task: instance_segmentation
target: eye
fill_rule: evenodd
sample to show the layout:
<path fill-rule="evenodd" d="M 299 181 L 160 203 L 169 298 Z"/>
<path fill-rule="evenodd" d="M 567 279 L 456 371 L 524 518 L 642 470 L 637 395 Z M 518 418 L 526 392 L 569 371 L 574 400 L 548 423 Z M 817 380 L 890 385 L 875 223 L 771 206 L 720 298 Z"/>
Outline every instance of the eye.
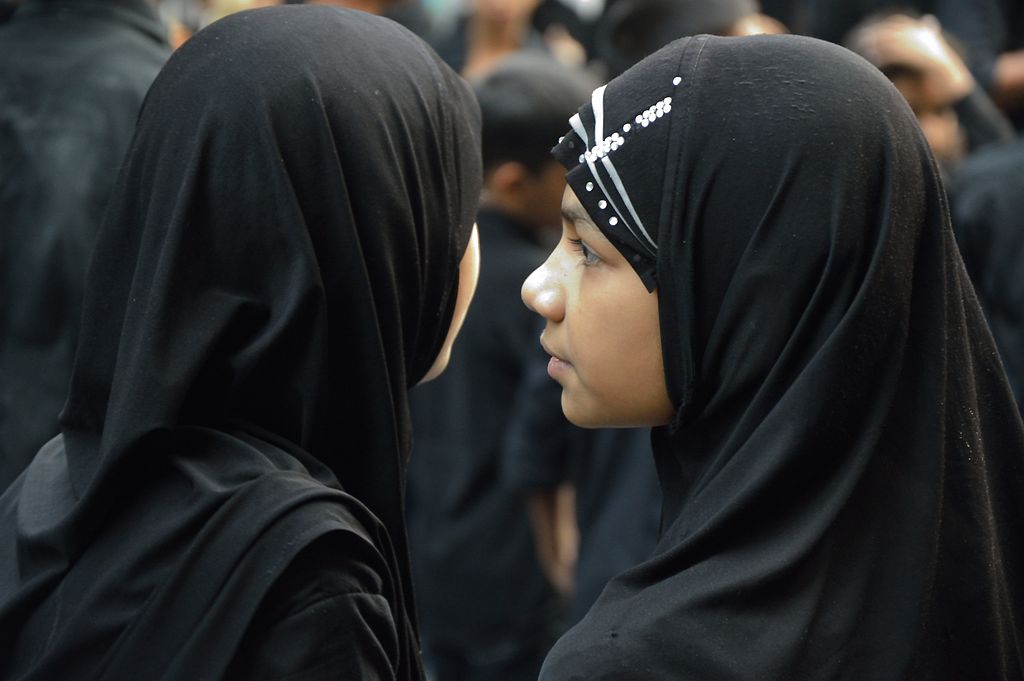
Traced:
<path fill-rule="evenodd" d="M 592 266 L 597 264 L 600 262 L 600 258 L 580 239 L 576 239 L 570 238 L 569 241 L 573 246 L 583 257 L 583 262 L 584 266 Z"/>

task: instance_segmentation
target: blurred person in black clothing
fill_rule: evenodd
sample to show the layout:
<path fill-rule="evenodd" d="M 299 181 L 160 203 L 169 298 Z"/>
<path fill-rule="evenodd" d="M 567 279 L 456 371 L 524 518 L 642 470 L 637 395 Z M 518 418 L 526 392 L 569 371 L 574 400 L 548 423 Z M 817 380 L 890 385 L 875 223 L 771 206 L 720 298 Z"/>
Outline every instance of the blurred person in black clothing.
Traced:
<path fill-rule="evenodd" d="M 467 12 L 457 19 L 451 29 L 435 36 L 434 47 L 448 64 L 468 78 L 480 79 L 506 57 L 519 52 L 543 53 L 564 64 L 573 67 L 581 66 L 585 60 L 585 50 L 560 22 L 547 27 L 543 33 L 534 25 L 534 15 L 541 0 L 473 0 L 468 3 Z"/>
<path fill-rule="evenodd" d="M 2 0 L 0 3 L 0 22 L 7 20 L 13 13 L 16 9 L 19 3 L 18 0 Z"/>
<path fill-rule="evenodd" d="M 947 0 L 943 3 L 936 0 L 937 10 L 948 8 L 939 15 L 965 47 L 972 70 L 981 85 L 1010 116 L 1019 129 L 1024 123 L 1024 3 L 1020 0 Z"/>
<path fill-rule="evenodd" d="M 97 229 L 133 131 L 143 96 L 169 54 L 165 30 L 154 7 L 143 0 L 25 0 L 8 20 L 0 24 L 0 198 L 0 384 L 0 491 L 10 484 L 44 442 L 58 433 L 57 416 L 65 400 L 77 334 L 85 275 Z"/>
<path fill-rule="evenodd" d="M 619 0 L 608 6 L 596 30 L 593 58 L 602 65 L 608 78 L 615 77 L 643 58 L 678 38 L 697 34 L 746 35 L 784 33 L 787 28 L 778 21 L 760 12 L 759 0 Z"/>
<path fill-rule="evenodd" d="M 437 681 L 535 680 L 542 660 L 558 633 L 558 596 L 538 560 L 524 496 L 501 480 L 501 446 L 508 421 L 510 400 L 523 383 L 529 362 L 537 357 L 537 320 L 519 301 L 519 289 L 525 276 L 542 261 L 559 228 L 564 172 L 549 154 L 570 115 L 591 93 L 585 77 L 538 55 L 515 55 L 475 86 L 483 117 L 484 196 L 478 218 L 482 256 L 478 296 L 467 317 L 457 349 L 445 375 L 412 395 L 411 406 L 415 439 L 408 484 L 407 507 L 414 580 L 418 600 L 425 668 Z"/>
<path fill-rule="evenodd" d="M 948 177 L 968 153 L 987 144 L 1011 141 L 1014 137 L 1013 127 L 975 80 L 964 61 L 946 38 L 936 18 L 931 15 L 920 17 L 905 13 L 895 12 L 870 17 L 853 29 L 845 41 L 847 46 L 865 58 L 887 75 L 911 106 L 940 165 Z"/>
<path fill-rule="evenodd" d="M 641 428 L 584 429 L 568 424 L 560 408 L 562 388 L 547 375 L 547 355 L 540 352 L 514 404 L 505 442 L 506 478 L 531 495 L 531 513 L 547 570 L 569 586 L 566 591 L 569 601 L 566 624 L 572 626 L 584 616 L 611 578 L 648 558 L 656 543 L 660 516 L 660 494 L 649 430 Z M 560 504 L 566 484 L 572 490 L 570 518 L 563 518 Z M 572 532 L 564 528 L 566 521 L 572 524 Z"/>
<path fill-rule="evenodd" d="M 331 5 L 361 11 L 391 19 L 401 24 L 421 37 L 428 39 L 432 31 L 430 18 L 419 0 L 288 0 L 288 4 L 314 4 Z"/>
<path fill-rule="evenodd" d="M 985 148 L 966 161 L 950 186 L 954 228 L 966 268 L 974 283 L 1019 407 L 1024 405 L 1024 270 L 1021 265 L 1024 260 L 1024 142 L 1018 141 L 1011 144 Z"/>
<path fill-rule="evenodd" d="M 837 43 L 858 23 L 875 13 L 909 10 L 935 15 L 946 30 L 964 46 L 967 62 L 979 84 L 1010 115 L 1019 129 L 1024 115 L 1024 2 L 1014 0 L 791 0 L 785 8 L 780 1 L 772 3 L 776 10 L 788 13 L 791 30 Z"/>

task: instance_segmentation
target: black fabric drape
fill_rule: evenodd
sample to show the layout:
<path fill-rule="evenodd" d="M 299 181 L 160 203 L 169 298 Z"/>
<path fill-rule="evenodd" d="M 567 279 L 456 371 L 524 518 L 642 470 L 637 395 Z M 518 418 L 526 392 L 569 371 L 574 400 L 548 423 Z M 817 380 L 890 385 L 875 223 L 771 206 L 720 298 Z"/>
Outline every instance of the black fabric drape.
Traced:
<path fill-rule="evenodd" d="M 60 437 L 50 442 L 0 501 L 0 676 L 4 678 L 216 679 L 226 669 L 264 593 L 302 549 L 329 532 L 363 539 L 376 553 L 400 638 L 396 678 L 420 678 L 401 499 L 410 437 L 407 391 L 428 371 L 446 336 L 454 305 L 458 264 L 469 239 L 480 188 L 479 113 L 471 92 L 418 38 L 391 21 L 335 8 L 291 6 L 235 14 L 196 34 L 165 66 L 146 99 L 91 265 L 78 350 Z"/>
<path fill-rule="evenodd" d="M 568 180 L 600 228 L 614 241 L 658 295 L 667 385 L 678 412 L 674 424 L 653 431 L 664 498 L 662 536 L 652 558 L 613 580 L 585 619 L 558 642 L 545 664 L 542 680 L 657 679 L 1022 679 L 1024 546 L 1024 435 L 994 345 L 956 248 L 938 170 L 908 106 L 878 70 L 841 48 L 808 38 L 785 36 L 722 39 L 704 36 L 674 43 L 597 92 L 555 152 L 569 166 Z M 621 208 L 627 194 L 637 213 Z M 614 189 L 612 169 L 625 190 Z"/>
<path fill-rule="evenodd" d="M 143 97 L 171 52 L 157 10 L 144 0 L 26 0 L 20 3 L 16 14 L 0 27 L 0 196 L 0 493 L 19 475 L 38 449 L 58 433 L 57 417 L 65 402 L 75 349 L 86 271 L 106 205 L 117 178 L 117 168 L 129 145 Z"/>

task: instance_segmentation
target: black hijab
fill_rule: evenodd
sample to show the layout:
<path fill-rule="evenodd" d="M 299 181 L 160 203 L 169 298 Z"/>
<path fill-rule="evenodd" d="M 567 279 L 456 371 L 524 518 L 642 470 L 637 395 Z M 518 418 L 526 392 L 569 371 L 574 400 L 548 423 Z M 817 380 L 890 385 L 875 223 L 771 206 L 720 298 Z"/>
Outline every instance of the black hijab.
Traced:
<path fill-rule="evenodd" d="M 32 666 L 38 678 L 200 678 L 215 677 L 229 659 L 264 592 L 300 550 L 327 532 L 349 532 L 372 542 L 389 566 L 390 599 L 404 654 L 398 676 L 418 678 L 401 496 L 410 438 L 407 392 L 427 372 L 444 341 L 453 311 L 459 262 L 469 239 L 480 188 L 479 112 L 470 89 L 417 38 L 393 22 L 358 12 L 296 6 L 237 13 L 199 33 L 171 58 L 148 95 L 99 240 L 88 280 L 77 358 L 59 437 L 49 443 L 0 501 L 0 677 L 16 677 Z"/>
<path fill-rule="evenodd" d="M 662 535 L 652 558 L 613 580 L 584 620 L 557 644 L 544 666 L 542 680 L 721 679 L 1021 679 L 1024 620 L 1024 434 L 991 339 L 953 240 L 945 197 L 934 161 L 907 105 L 880 72 L 842 48 L 802 37 L 699 38 L 676 41 L 595 93 L 555 152 L 569 169 L 567 180 L 596 222 L 658 294 L 666 378 L 678 416 L 653 436 L 664 498 Z"/>

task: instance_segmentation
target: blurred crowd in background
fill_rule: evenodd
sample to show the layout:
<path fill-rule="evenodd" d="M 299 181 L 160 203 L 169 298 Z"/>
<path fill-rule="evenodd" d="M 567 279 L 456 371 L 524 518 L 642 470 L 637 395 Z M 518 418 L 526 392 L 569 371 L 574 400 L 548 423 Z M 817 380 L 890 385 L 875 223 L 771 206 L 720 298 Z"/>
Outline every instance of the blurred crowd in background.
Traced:
<path fill-rule="evenodd" d="M 537 318 L 519 300 L 520 283 L 542 262 L 559 234 L 563 171 L 547 153 L 593 89 L 675 38 L 696 34 L 799 33 L 846 45 L 884 72 L 913 108 L 947 182 L 955 232 L 1019 401 L 1024 382 L 1024 148 L 1017 133 L 1024 122 L 1024 0 L 849 0 L 674 0 L 315 0 L 391 17 L 425 39 L 475 87 L 483 115 L 485 188 L 478 221 L 484 262 L 477 297 L 446 375 L 413 392 L 414 454 L 409 475 L 407 507 L 425 662 L 437 681 L 535 679 L 543 656 L 560 633 L 582 616 L 610 577 L 647 557 L 658 533 L 659 493 L 646 430 L 585 431 L 569 425 L 560 414 L 560 387 L 547 377 Z M 55 435 L 74 348 L 82 282 L 94 234 L 147 86 L 172 51 L 203 26 L 229 13 L 279 3 L 267 0 L 4 0 L 0 6 L 0 243 L 0 490 L 9 484 L 43 442 Z"/>

